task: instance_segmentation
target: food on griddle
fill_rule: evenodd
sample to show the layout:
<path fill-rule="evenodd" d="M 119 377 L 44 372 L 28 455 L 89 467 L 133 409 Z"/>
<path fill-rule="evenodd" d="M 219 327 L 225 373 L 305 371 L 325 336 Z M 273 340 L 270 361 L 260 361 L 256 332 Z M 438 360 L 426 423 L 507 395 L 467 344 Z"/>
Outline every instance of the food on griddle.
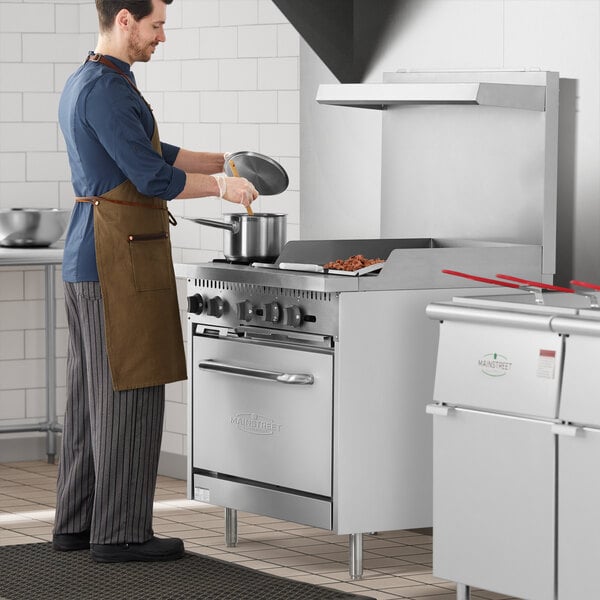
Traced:
<path fill-rule="evenodd" d="M 323 268 L 327 269 L 349 271 L 355 271 L 373 264 L 386 262 L 380 258 L 365 258 L 362 254 L 358 254 L 345 259 L 340 259 L 326 263 Z"/>

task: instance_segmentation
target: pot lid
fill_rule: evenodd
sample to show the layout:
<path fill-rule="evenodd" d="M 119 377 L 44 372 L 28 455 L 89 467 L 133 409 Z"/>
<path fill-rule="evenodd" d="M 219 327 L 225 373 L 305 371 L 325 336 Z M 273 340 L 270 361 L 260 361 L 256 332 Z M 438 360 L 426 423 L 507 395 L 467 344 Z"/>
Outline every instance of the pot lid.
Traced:
<path fill-rule="evenodd" d="M 260 195 L 273 195 L 278 194 L 286 190 L 289 184 L 289 178 L 284 168 L 275 160 L 265 155 L 250 151 L 242 151 L 231 154 L 225 162 L 225 173 L 229 176 L 237 176 L 244 177 L 252 183 Z"/>

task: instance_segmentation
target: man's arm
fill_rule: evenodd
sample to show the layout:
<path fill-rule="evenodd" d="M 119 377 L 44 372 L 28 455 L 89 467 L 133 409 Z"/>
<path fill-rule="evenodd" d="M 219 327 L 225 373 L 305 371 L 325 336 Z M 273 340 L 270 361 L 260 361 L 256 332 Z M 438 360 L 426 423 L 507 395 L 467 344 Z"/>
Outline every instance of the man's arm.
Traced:
<path fill-rule="evenodd" d="M 199 173 L 207 175 L 223 172 L 224 166 L 224 153 L 200 152 L 195 152 L 181 148 L 178 153 L 173 165 L 187 173 Z"/>
<path fill-rule="evenodd" d="M 181 199 L 196 198 L 210 196 L 217 196 L 229 201 L 247 206 L 257 198 L 258 194 L 253 185 L 247 179 L 221 176 L 220 186 L 217 179 L 210 175 L 224 172 L 224 153 L 196 152 L 180 148 L 173 165 L 186 173 L 186 182 L 184 188 L 176 198 Z"/>

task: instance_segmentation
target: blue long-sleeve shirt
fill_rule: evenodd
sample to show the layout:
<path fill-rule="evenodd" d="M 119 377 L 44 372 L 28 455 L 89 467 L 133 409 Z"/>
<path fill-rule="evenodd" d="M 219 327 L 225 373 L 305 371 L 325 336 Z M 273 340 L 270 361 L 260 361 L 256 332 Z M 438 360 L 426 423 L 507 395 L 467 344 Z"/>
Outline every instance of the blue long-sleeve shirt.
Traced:
<path fill-rule="evenodd" d="M 129 179 L 142 194 L 169 200 L 175 198 L 185 188 L 186 174 L 173 165 L 179 151 L 178 147 L 161 142 L 162 158 L 152 147 L 151 141 L 155 125 L 152 113 L 142 99 L 120 74 L 98 62 L 88 61 L 70 76 L 65 85 L 59 104 L 59 122 L 66 143 L 75 195 L 80 197 L 102 195 Z M 93 221 L 93 206 L 88 203 L 75 203 L 66 237 L 63 261 L 63 279 L 68 282 L 99 281 L 96 262 Z M 129 64 L 112 57 L 107 57 L 136 83 Z"/>

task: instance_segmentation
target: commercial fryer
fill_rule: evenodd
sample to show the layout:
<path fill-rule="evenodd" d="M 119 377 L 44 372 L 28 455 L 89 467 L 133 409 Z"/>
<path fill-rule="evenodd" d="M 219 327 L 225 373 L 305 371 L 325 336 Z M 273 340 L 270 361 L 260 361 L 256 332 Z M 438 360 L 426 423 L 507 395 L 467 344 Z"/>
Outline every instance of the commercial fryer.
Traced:
<path fill-rule="evenodd" d="M 598 467 L 598 457 L 600 453 L 600 403 L 597 398 L 600 381 L 598 363 L 600 344 L 600 311 L 596 308 L 580 310 L 577 316 L 562 315 L 553 320 L 552 326 L 555 331 L 565 337 L 565 356 L 559 417 L 561 424 L 554 427 L 558 443 L 558 481 L 557 500 L 558 504 L 557 585 L 558 599 L 563 600 L 574 598 L 595 598 L 598 594 L 597 565 L 600 558 L 600 471 Z"/>
<path fill-rule="evenodd" d="M 557 471 L 562 462 L 558 457 L 557 433 L 561 432 L 559 405 L 563 359 L 566 353 L 564 329 L 558 332 L 555 323 L 575 320 L 579 311 L 590 308 L 590 298 L 566 293 L 537 293 L 483 297 L 455 298 L 452 302 L 432 303 L 427 308 L 428 317 L 441 321 L 433 402 L 426 411 L 433 416 L 433 520 L 434 526 L 433 575 L 457 582 L 457 599 L 469 598 L 471 586 L 530 600 L 550 600 L 556 598 L 557 507 L 556 503 Z M 566 595 L 564 599 L 588 596 Z"/>

